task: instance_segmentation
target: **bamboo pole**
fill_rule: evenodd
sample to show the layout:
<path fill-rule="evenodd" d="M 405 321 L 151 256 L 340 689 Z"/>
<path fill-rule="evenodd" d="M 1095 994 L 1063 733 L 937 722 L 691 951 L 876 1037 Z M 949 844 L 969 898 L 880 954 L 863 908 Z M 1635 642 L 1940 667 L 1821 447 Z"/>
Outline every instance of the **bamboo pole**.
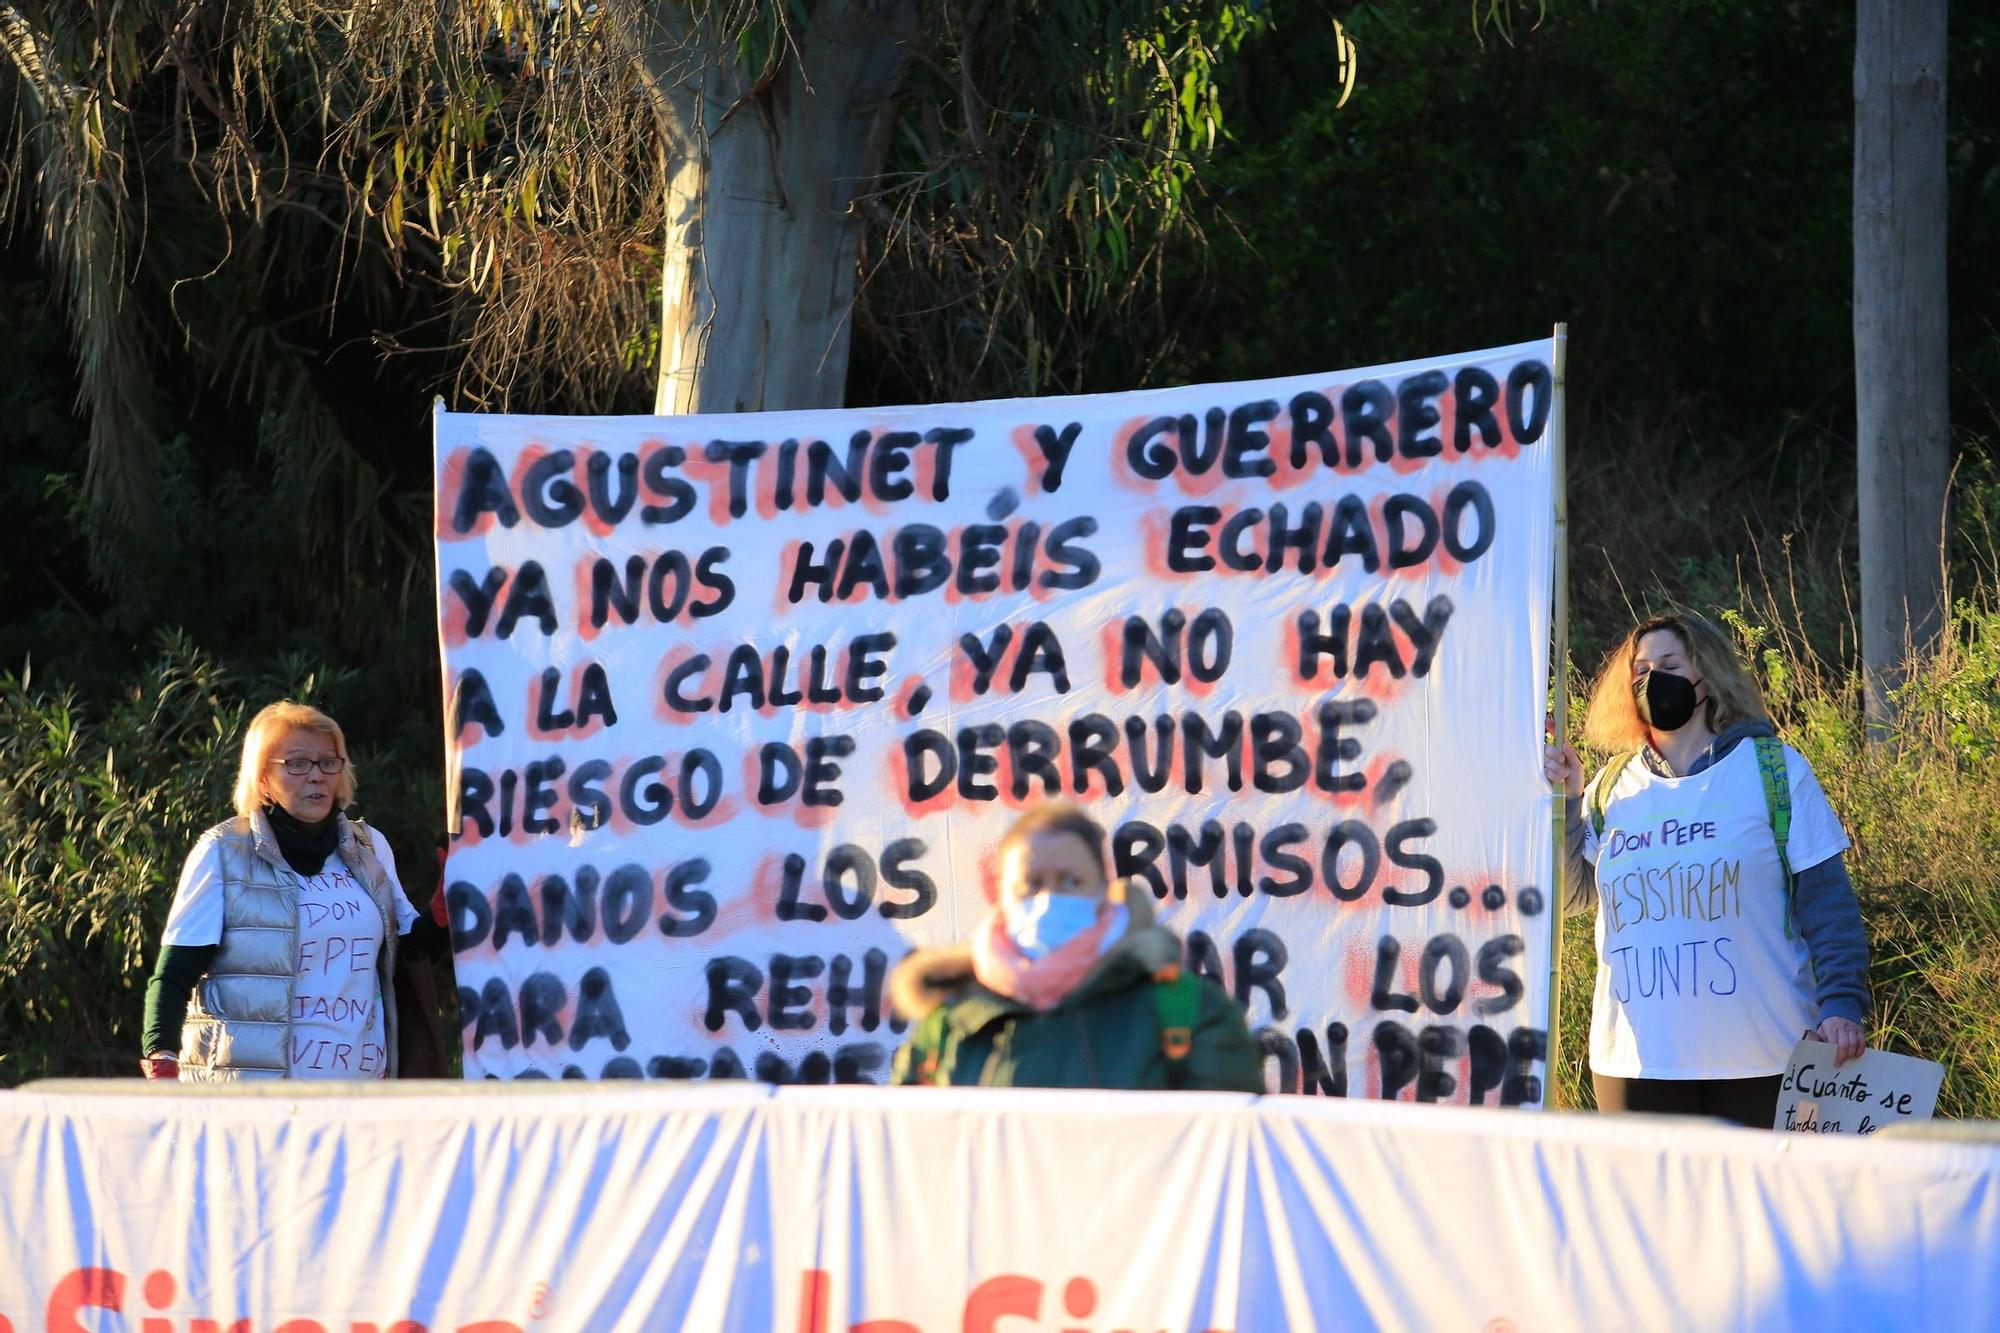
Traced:
<path fill-rule="evenodd" d="M 1553 620 L 1550 650 L 1552 731 L 1554 743 L 1561 745 L 1567 729 L 1568 642 L 1568 549 L 1566 475 L 1566 371 L 1567 323 L 1559 321 L 1553 331 L 1553 400 L 1551 418 L 1553 530 Z M 1564 834 L 1566 810 L 1564 785 L 1556 783 L 1552 794 L 1550 891 L 1547 908 L 1550 920 L 1549 1008 L 1546 1070 L 1547 1078 L 1541 1105 L 1546 1109 L 1553 1101 L 1560 1061 L 1561 968 L 1565 890 Z"/>
<path fill-rule="evenodd" d="M 460 829 L 463 758 L 457 742 L 457 701 L 453 696 L 449 654 L 444 633 L 444 586 L 442 577 L 434 573 L 434 589 L 440 659 L 441 714 L 442 721 L 446 808 L 444 812 L 448 849 Z M 440 477 L 438 436 L 441 419 L 447 408 L 443 395 L 434 395 L 432 407 L 433 459 L 433 533 L 444 533 L 443 510 L 446 500 L 438 483 Z M 434 555 L 441 557 L 442 553 L 433 539 Z"/>

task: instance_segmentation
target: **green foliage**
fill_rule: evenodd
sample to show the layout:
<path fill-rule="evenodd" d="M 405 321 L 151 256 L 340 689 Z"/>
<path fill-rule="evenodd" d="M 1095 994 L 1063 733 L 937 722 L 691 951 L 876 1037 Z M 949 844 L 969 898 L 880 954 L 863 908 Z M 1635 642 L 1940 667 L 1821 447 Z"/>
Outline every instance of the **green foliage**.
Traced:
<path fill-rule="evenodd" d="M 1969 770 L 1986 764 L 2000 754 L 2000 611 L 1968 600 L 1959 602 L 1949 625 L 1944 651 L 1921 666 L 1894 695 L 1904 728 L 1923 725 L 1935 748 Z"/>
<path fill-rule="evenodd" d="M 1774 67 L 1845 71 L 1852 63 L 1851 15 L 1782 1 L 1548 6 L 1480 0 L 1471 9 L 1494 26 L 1477 43 L 1462 6 L 1383 0 L 1340 15 L 1361 51 L 1359 86 L 1343 108 L 1323 69 L 1332 36 L 1322 7 L 1296 0 L 1273 5 L 1274 38 L 1245 51 L 1226 76 L 1229 122 L 1240 143 L 1213 170 L 1238 231 L 1218 240 L 1209 262 L 1231 277 L 1211 297 L 1220 336 L 1189 348 L 1191 378 L 1306 372 L 1543 336 L 1557 319 L 1571 323 L 1572 424 L 1584 441 L 1599 409 L 1666 416 L 1670 427 L 1699 411 L 1758 405 L 1760 432 L 1789 412 L 1823 411 L 1851 370 L 1846 341 L 1851 90 L 1844 76 L 1793 80 L 1776 99 L 1766 73 Z"/>
<path fill-rule="evenodd" d="M 925 43 L 932 57 L 914 64 L 879 188 L 862 201 L 875 263 L 858 314 L 863 328 L 914 382 L 909 391 L 936 400 L 1066 392 L 1126 385 L 1147 378 L 1164 343 L 1121 336 L 1136 325 L 1158 324 L 1166 246 L 1199 243 L 1210 207 L 1203 170 L 1225 138 L 1223 87 L 1226 68 L 1268 28 L 1268 5 L 1220 0 L 1074 0 L 1054 5 L 1027 0 L 936 6 Z"/>
<path fill-rule="evenodd" d="M 182 7 L 145 2 L 112 6 L 10 6 L 0 9 L 0 67 L 15 104 L 0 126 L 0 213 L 38 239 L 50 289 L 65 317 L 88 434 L 80 513 L 95 582 L 129 602 L 150 602 L 173 590 L 172 570 L 117 549 L 121 543 L 153 556 L 178 545 L 173 473 L 188 455 L 198 467 L 220 451 L 190 426 L 198 407 L 282 426 L 266 433 L 264 463 L 280 478 L 308 474 L 321 485 L 283 495 L 305 550 L 349 563 L 379 558 L 387 541 L 374 502 L 384 485 L 377 458 L 349 437 L 326 385 L 326 357 L 309 352 L 315 318 L 340 305 L 383 322 L 404 300 L 389 284 L 380 248 L 346 225 L 324 175 L 297 166 L 326 157 L 324 109 L 299 71 L 299 49 L 278 39 L 285 23 L 251 6 Z"/>
<path fill-rule="evenodd" d="M 71 690 L 37 691 L 29 671 L 0 675 L 0 1034 L 0 1084 L 51 1074 L 128 1072 L 135 1057 L 144 982 L 182 861 L 201 830 L 225 815 L 244 706 L 217 665 L 178 637 L 162 642 L 160 659 L 123 696 L 88 707 Z"/>

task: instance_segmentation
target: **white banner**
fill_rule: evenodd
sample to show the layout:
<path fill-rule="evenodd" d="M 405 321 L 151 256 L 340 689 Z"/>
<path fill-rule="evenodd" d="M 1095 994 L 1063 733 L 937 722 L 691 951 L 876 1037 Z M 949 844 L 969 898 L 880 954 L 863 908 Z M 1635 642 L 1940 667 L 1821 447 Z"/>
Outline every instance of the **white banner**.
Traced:
<path fill-rule="evenodd" d="M 387 1086 L 368 1096 L 296 1086 L 235 1094 L 150 1089 L 0 1093 L 0 1330 L 288 1333 L 531 1333 L 670 1328 L 809 1333 L 1170 1330 L 1987 1328 L 2000 1323 L 2000 1146 L 1771 1135 L 1680 1119 L 1556 1116 L 1225 1095 L 765 1088 L 740 1084 L 706 1089 Z"/>
<path fill-rule="evenodd" d="M 437 417 L 438 572 L 455 810 L 447 871 L 469 1077 L 751 1077 L 780 1082 L 879 1081 L 901 1030 L 884 1011 L 883 975 L 911 947 L 962 939 L 992 900 L 996 843 L 1017 810 L 1054 795 L 1079 799 L 1111 830 L 1116 873 L 1145 880 L 1202 971 L 1248 1004 L 1274 1090 L 1488 1104 L 1540 1104 L 1546 1065 L 1550 803 L 1539 773 L 1552 577 L 1552 369 L 1547 343 L 1286 380 L 1098 396 L 923 407 L 679 418 Z"/>

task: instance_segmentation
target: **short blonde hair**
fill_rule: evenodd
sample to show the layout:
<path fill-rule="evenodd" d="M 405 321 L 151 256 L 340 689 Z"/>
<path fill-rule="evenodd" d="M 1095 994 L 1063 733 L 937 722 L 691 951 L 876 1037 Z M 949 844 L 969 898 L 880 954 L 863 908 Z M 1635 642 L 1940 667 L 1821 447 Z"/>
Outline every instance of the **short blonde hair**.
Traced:
<path fill-rule="evenodd" d="M 1611 650 L 1593 685 L 1585 723 L 1585 740 L 1593 747 L 1613 754 L 1633 751 L 1649 742 L 1649 730 L 1639 715 L 1634 690 L 1633 663 L 1640 640 L 1655 631 L 1669 631 L 1678 638 L 1690 663 L 1698 670 L 1708 690 L 1705 722 L 1717 734 L 1744 720 L 1769 718 L 1761 689 L 1724 632 L 1710 620 L 1694 613 L 1678 612 L 1651 617 L 1637 625 Z"/>
<path fill-rule="evenodd" d="M 247 818 L 267 803 L 262 784 L 265 770 L 278 743 L 292 730 L 305 730 L 330 738 L 338 755 L 348 758 L 342 729 L 332 718 L 317 709 L 290 699 L 267 705 L 254 716 L 246 732 L 239 771 L 233 793 L 233 805 L 238 814 Z M 336 807 L 352 803 L 357 789 L 357 773 L 350 757 L 333 784 Z"/>

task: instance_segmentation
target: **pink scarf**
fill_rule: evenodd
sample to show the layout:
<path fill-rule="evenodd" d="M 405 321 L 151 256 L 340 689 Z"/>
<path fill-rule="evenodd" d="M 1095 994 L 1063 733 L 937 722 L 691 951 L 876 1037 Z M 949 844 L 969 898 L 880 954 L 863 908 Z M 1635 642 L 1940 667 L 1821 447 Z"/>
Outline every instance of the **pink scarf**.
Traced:
<path fill-rule="evenodd" d="M 1097 921 L 1093 926 L 1038 960 L 1029 958 L 1008 934 L 998 906 L 986 914 L 972 936 L 973 975 L 988 989 L 1042 1012 L 1053 1008 L 1074 991 L 1115 938 L 1110 935 L 1113 924 L 1125 917 L 1108 899 L 1100 903 Z"/>

